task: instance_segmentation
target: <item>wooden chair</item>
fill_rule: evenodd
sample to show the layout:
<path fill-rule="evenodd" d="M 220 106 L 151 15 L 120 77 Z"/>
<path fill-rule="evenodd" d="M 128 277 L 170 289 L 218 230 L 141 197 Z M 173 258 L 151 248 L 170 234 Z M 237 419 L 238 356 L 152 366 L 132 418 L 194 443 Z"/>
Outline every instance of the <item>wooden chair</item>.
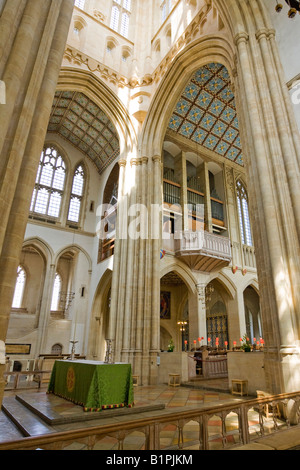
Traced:
<path fill-rule="evenodd" d="M 266 418 L 268 418 L 270 414 L 270 407 L 272 410 L 272 407 L 270 403 L 267 403 L 263 405 L 263 408 Z M 270 393 L 259 390 L 257 390 L 257 398 L 264 398 L 272 396 Z M 278 417 L 280 416 L 279 405 L 277 404 L 275 408 L 276 409 L 276 413 Z"/>

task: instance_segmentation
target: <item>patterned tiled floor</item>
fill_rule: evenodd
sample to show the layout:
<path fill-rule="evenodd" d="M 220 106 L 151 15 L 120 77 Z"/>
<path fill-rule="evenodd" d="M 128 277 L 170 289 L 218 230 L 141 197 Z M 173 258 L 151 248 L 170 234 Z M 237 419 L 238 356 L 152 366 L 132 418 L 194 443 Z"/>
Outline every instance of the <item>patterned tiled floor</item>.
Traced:
<path fill-rule="evenodd" d="M 197 408 L 242 400 L 234 397 L 229 393 L 181 387 L 176 388 L 165 385 L 160 386 L 145 386 L 135 388 L 135 402 L 137 406 L 160 404 L 165 404 L 165 410 L 191 408 Z M 190 420 L 184 427 L 184 450 L 199 450 L 199 423 Z M 214 416 L 209 420 L 208 427 L 210 446 L 211 450 L 222 449 L 222 425 L 220 417 Z M 178 431 L 174 425 L 166 425 L 160 432 L 160 443 L 161 449 L 175 449 L 178 442 Z M 78 406 L 52 395 L 51 404 L 51 410 L 64 416 L 72 417 L 72 415 L 78 414 Z M 92 426 L 96 426 L 112 421 L 103 414 L 100 419 L 96 419 L 53 426 L 53 432 L 63 431 Z M 0 416 L 0 443 L 9 439 L 17 439 L 22 436 L 14 428 L 1 411 Z M 234 412 L 226 417 L 227 443 L 232 444 L 239 442 L 238 423 L 238 417 Z M 124 450 L 142 450 L 144 446 L 144 435 L 138 432 L 134 432 L 125 438 L 124 445 Z M 95 450 L 117 450 L 117 440 L 111 437 L 107 437 L 96 444 Z M 258 413 L 253 410 L 249 412 L 250 432 L 253 437 L 258 436 L 259 426 Z M 46 390 L 40 390 L 40 401 L 46 403 L 47 399 Z M 265 433 L 272 425 L 272 416 L 265 424 Z M 84 446 L 78 442 L 69 447 L 80 450 Z M 155 411 L 160 414 L 165 411 Z M 32 393 L 37 393 L 35 389 Z"/>

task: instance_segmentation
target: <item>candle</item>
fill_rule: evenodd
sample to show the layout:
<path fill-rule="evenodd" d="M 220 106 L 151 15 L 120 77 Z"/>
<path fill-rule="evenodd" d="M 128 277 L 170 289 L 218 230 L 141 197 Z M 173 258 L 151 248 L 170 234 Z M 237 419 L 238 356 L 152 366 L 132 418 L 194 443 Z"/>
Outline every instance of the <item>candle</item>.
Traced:
<path fill-rule="evenodd" d="M 256 338 L 253 338 L 253 342 L 255 343 L 256 342 Z"/>
<path fill-rule="evenodd" d="M 209 336 L 208 338 L 208 343 L 212 342 L 211 341 L 211 338 Z"/>
<path fill-rule="evenodd" d="M 227 350 L 228 342 L 226 340 L 225 343 L 224 343 Z"/>

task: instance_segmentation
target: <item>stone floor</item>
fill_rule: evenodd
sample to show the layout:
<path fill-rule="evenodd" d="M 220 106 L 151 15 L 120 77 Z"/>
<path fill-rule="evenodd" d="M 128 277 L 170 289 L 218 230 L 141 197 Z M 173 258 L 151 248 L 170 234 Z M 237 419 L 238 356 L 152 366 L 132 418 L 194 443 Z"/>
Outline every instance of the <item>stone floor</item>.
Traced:
<path fill-rule="evenodd" d="M 0 442 L 5 442 L 22 438 L 26 436 L 35 436 L 110 423 L 117 421 L 128 420 L 128 411 L 109 410 L 87 416 L 80 407 L 53 395 L 48 395 L 45 387 L 40 390 L 30 390 L 6 391 L 4 397 L 3 404 L 12 410 L 12 414 L 17 415 L 22 429 L 17 428 L 2 410 L 0 414 Z M 131 419 L 135 416 L 160 415 L 171 410 L 210 406 L 235 401 L 241 401 L 240 397 L 233 396 L 229 391 L 227 379 L 215 379 L 208 382 L 186 384 L 180 387 L 171 387 L 167 385 L 135 387 L 135 409 Z M 209 423 L 210 450 L 222 449 L 221 428 L 221 419 L 213 416 Z M 186 450 L 196 450 L 200 447 L 198 441 L 199 431 L 199 424 L 192 421 L 185 426 L 184 433 Z M 172 449 L 176 445 L 178 436 L 176 427 L 169 425 L 164 428 L 161 433 L 161 449 Z M 226 426 L 229 433 L 228 442 L 234 444 L 239 441 L 237 415 L 233 413 L 227 417 Z M 138 433 L 132 433 L 125 440 L 124 445 L 126 450 L 143 450 L 144 440 L 142 435 Z M 38 407 L 43 419 L 35 416 L 15 398 L 16 393 L 23 401 L 38 403 Z M 255 438 L 258 434 L 259 428 L 258 413 L 254 410 L 249 414 L 251 435 Z M 117 446 L 116 440 L 112 438 L 106 438 L 96 445 L 98 450 L 116 450 Z M 270 430 L 272 426 L 272 418 L 269 419 Z M 81 450 L 80 444 L 77 445 L 76 449 Z M 268 433 L 268 421 L 265 427 Z"/>

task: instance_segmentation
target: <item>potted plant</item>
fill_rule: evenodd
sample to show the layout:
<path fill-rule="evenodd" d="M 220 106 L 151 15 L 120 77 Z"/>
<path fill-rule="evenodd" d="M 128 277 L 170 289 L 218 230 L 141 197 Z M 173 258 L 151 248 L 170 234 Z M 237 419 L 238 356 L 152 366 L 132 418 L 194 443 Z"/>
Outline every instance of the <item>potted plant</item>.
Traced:
<path fill-rule="evenodd" d="M 249 339 L 246 334 L 243 337 L 243 341 L 241 347 L 244 351 L 245 352 L 251 352 L 251 344 Z"/>
<path fill-rule="evenodd" d="M 168 345 L 168 352 L 172 352 L 174 351 L 174 347 L 175 347 L 173 339 L 171 338 Z"/>

